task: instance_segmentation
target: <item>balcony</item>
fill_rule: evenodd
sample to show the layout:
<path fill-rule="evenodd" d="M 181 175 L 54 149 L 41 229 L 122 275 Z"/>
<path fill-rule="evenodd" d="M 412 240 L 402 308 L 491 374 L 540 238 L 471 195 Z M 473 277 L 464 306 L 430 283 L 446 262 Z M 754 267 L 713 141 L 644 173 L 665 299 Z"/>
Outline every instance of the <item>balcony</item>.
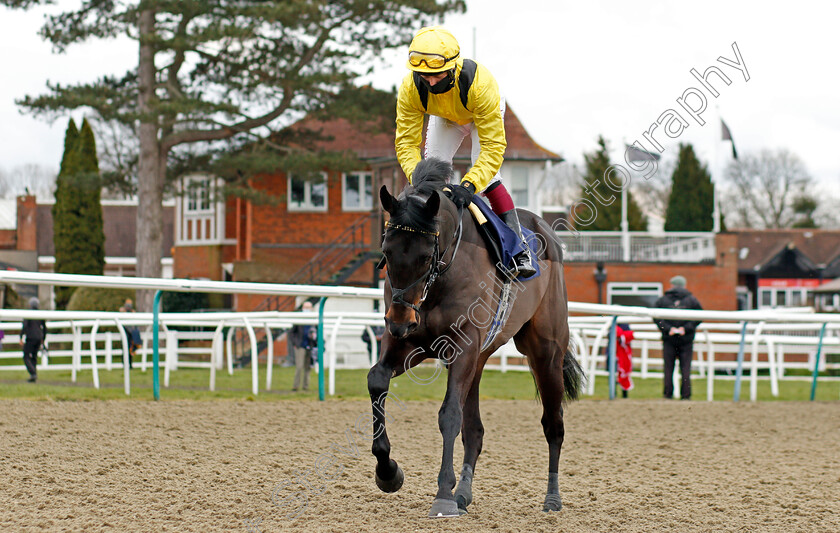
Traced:
<path fill-rule="evenodd" d="M 714 262 L 716 257 L 715 232 L 672 232 L 655 234 L 647 232 L 629 232 L 625 235 L 620 232 L 586 231 L 577 232 L 557 231 L 557 235 L 565 245 L 565 262 L 616 262 L 695 263 Z"/>

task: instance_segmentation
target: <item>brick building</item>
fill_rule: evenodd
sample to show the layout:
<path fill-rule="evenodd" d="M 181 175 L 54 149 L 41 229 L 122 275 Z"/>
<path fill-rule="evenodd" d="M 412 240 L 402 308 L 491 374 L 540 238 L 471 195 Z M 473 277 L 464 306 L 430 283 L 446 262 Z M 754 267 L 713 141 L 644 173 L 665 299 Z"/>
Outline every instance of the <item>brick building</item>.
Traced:
<path fill-rule="evenodd" d="M 577 237 L 567 232 L 560 232 L 567 250 L 564 269 L 569 301 L 650 306 L 668 289 L 670 277 L 681 275 L 687 279 L 687 288 L 696 295 L 705 309 L 736 310 L 736 290 L 738 277 L 737 236 L 731 233 L 719 233 L 675 234 L 656 236 L 634 233 L 632 261 L 622 262 L 618 232 L 581 232 Z M 599 233 L 593 237 L 586 233 Z M 588 239 L 588 243 L 576 242 Z"/>
<path fill-rule="evenodd" d="M 208 176 L 184 176 L 175 208 L 174 276 L 181 277 L 288 283 L 379 285 L 379 271 L 374 268 L 379 259 L 379 247 L 384 220 L 378 202 L 378 190 L 383 184 L 395 194 L 405 186 L 406 180 L 396 159 L 393 131 L 373 131 L 340 118 L 331 120 L 306 119 L 296 127 L 318 131 L 324 139 L 315 145 L 319 149 L 330 151 L 353 151 L 362 162 L 358 170 L 346 172 L 324 169 L 319 180 L 305 180 L 283 173 L 259 176 L 252 181 L 252 186 L 274 200 L 260 203 L 238 198 L 213 203 L 214 188 L 222 185 Z M 539 200 L 538 193 L 551 164 L 562 161 L 561 157 L 541 147 L 531 139 L 509 106 L 504 119 L 508 144 L 502 172 L 517 205 L 534 210 Z M 288 299 L 281 302 L 240 295 L 235 298 L 236 309 L 290 308 Z M 454 159 L 457 180 L 470 166 L 470 142 L 466 139 Z"/>
<path fill-rule="evenodd" d="M 54 254 L 52 208 L 55 200 L 39 200 L 34 196 L 28 195 L 10 199 L 2 199 L 0 205 L 0 268 L 28 271 L 50 272 L 54 270 L 55 259 Z M 102 200 L 103 226 L 105 237 L 105 275 L 124 276 L 135 275 L 136 259 L 136 220 L 137 200 Z M 172 278 L 172 261 L 174 201 L 164 202 L 163 240 L 161 265 L 163 278 Z M 36 290 L 44 308 L 51 307 L 52 295 L 51 287 L 43 286 Z M 21 285 L 16 288 L 25 296 L 34 296 L 36 289 L 32 286 Z"/>
<path fill-rule="evenodd" d="M 840 230 L 802 229 L 781 229 L 777 230 L 741 230 L 737 232 L 737 243 L 739 255 L 738 287 L 739 305 L 744 308 L 800 307 L 813 304 L 814 290 L 836 278 L 840 278 Z"/>

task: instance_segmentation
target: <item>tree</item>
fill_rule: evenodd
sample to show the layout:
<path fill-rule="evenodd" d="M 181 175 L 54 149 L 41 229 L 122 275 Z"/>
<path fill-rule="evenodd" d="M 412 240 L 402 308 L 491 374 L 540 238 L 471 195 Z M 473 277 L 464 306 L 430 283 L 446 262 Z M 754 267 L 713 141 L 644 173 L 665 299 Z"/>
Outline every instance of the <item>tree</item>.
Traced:
<path fill-rule="evenodd" d="M 792 225 L 793 228 L 817 228 L 818 224 L 814 219 L 814 214 L 819 206 L 815 197 L 806 194 L 802 194 L 793 199 L 792 208 L 794 213 L 798 218 Z"/>
<path fill-rule="evenodd" d="M 11 198 L 23 194 L 40 195 L 46 197 L 50 196 L 55 182 L 56 174 L 55 170 L 32 163 L 13 166 L 8 172 L 0 167 L 0 197 Z"/>
<path fill-rule="evenodd" d="M 579 220 L 585 220 L 587 216 L 576 213 L 576 225 L 579 230 L 617 231 L 621 230 L 621 187 L 625 185 L 624 178 L 628 179 L 625 186 L 629 186 L 629 176 L 622 177 L 621 173 L 612 171 L 605 139 L 600 135 L 598 139 L 599 148 L 596 152 L 584 155 L 586 169 L 583 180 L 580 203 L 596 209 L 593 220 L 587 224 L 582 224 Z M 627 194 L 628 222 L 630 231 L 645 231 L 647 225 L 646 218 L 636 203 L 628 188 Z"/>
<path fill-rule="evenodd" d="M 96 146 L 92 130 L 88 121 L 84 121 L 81 130 L 77 132 L 75 124 L 71 118 L 65 137 L 65 149 L 57 182 L 54 204 L 52 208 L 55 256 L 55 271 L 61 273 L 102 275 L 104 270 L 104 238 Z M 71 287 L 56 287 L 55 296 L 57 309 L 62 309 L 66 307 L 75 289 Z"/>
<path fill-rule="evenodd" d="M 697 158 L 691 145 L 681 143 L 676 167 L 672 175 L 672 183 L 666 211 L 664 229 L 668 231 L 709 231 L 713 230 L 714 190 L 708 170 Z"/>
<path fill-rule="evenodd" d="M 726 205 L 732 220 L 737 226 L 765 228 L 788 228 L 795 222 L 794 200 L 813 185 L 813 180 L 798 157 L 785 149 L 775 151 L 764 150 L 757 154 L 748 154 L 737 160 L 733 161 L 727 169 L 726 175 L 733 188 Z"/>
<path fill-rule="evenodd" d="M 17 103 L 32 113 L 52 115 L 81 107 L 92 109 L 101 122 L 115 122 L 129 128 L 138 138 L 136 179 L 139 203 L 137 226 L 137 275 L 159 277 L 162 245 L 162 203 L 168 164 L 175 155 L 195 144 L 206 150 L 225 140 L 240 145 L 247 139 L 266 138 L 334 99 L 339 89 L 370 69 L 383 50 L 405 44 L 420 25 L 451 12 L 465 10 L 464 0 L 286 0 L 282 2 L 211 0 L 148 0 L 113 2 L 82 0 L 79 8 L 49 16 L 40 33 L 60 52 L 73 44 L 96 38 L 128 37 L 139 42 L 138 67 L 120 76 L 106 76 L 94 82 L 68 86 L 50 83 L 48 95 L 25 97 Z M 50 0 L 0 0 L 3 5 L 25 9 Z M 150 309 L 151 293 L 144 291 L 137 295 L 141 309 Z M 272 146 L 283 155 L 294 151 L 289 146 Z M 242 183 L 250 176 L 237 175 Z"/>

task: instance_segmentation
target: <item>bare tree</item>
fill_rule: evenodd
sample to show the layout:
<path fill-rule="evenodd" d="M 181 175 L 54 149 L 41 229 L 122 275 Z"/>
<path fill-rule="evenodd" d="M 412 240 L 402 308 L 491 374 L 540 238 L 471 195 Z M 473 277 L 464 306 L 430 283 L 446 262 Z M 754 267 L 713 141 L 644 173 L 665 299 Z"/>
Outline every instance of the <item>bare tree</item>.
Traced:
<path fill-rule="evenodd" d="M 133 196 L 137 193 L 137 178 L 139 146 L 137 135 L 131 126 L 115 120 L 103 120 L 97 116 L 89 117 L 91 121 L 98 139 L 97 148 L 100 167 L 103 183 L 103 198 L 121 198 Z"/>
<path fill-rule="evenodd" d="M 562 162 L 562 163 L 554 165 L 547 171 L 545 179 L 540 186 L 543 192 L 541 201 L 543 205 L 560 206 L 568 206 L 577 200 L 576 196 L 579 192 L 581 183 L 583 180 L 580 170 L 576 165 L 568 162 Z"/>
<path fill-rule="evenodd" d="M 646 177 L 638 172 L 633 172 L 633 179 L 632 184 L 638 203 L 645 213 L 654 215 L 664 219 L 672 184 L 672 175 L 676 165 L 676 158 L 661 159 L 657 165 L 657 170 L 653 175 Z"/>
<path fill-rule="evenodd" d="M 783 149 L 775 151 L 763 150 L 758 155 L 748 154 L 730 164 L 726 171 L 726 176 L 731 188 L 724 203 L 725 208 L 733 226 L 768 228 L 781 228 L 790 227 L 795 220 L 793 205 L 795 198 L 804 193 L 813 182 L 804 165 L 798 157 L 787 150 Z"/>
<path fill-rule="evenodd" d="M 55 185 L 56 171 L 35 163 L 18 165 L 7 171 L 0 169 L 0 197 L 14 197 L 19 195 L 30 194 L 44 198 L 52 195 Z"/>

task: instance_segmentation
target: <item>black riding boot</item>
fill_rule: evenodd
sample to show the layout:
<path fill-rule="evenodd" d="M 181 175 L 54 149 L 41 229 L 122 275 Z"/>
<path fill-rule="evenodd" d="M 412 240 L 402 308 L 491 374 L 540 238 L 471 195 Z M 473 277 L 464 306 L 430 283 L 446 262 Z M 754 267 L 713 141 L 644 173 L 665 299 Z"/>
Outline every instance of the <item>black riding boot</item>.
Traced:
<path fill-rule="evenodd" d="M 514 257 L 514 262 L 517 273 L 517 277 L 530 277 L 536 274 L 536 269 L 532 266 L 531 257 L 531 250 L 527 243 L 524 239 L 516 209 L 512 209 L 500 215 L 500 217 L 517 235 L 522 242 L 525 250 Z"/>

